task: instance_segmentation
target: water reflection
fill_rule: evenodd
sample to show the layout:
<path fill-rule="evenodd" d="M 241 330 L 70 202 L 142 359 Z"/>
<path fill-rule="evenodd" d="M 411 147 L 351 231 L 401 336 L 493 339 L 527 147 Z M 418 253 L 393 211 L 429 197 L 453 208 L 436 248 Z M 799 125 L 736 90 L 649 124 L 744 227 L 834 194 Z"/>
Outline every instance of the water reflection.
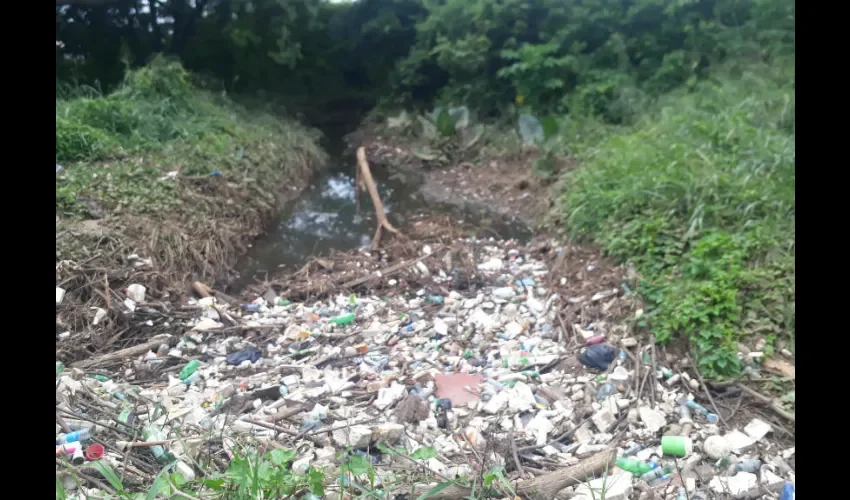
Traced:
<path fill-rule="evenodd" d="M 352 167 L 346 166 L 324 172 L 301 196 L 287 213 L 283 214 L 276 229 L 259 238 L 237 267 L 241 275 L 236 287 L 252 282 L 255 277 L 262 279 L 264 273 L 271 275 L 278 273 L 280 267 L 303 265 L 310 256 L 326 255 L 333 250 L 345 251 L 369 246 L 377 225 L 374 208 L 367 192 L 361 192 L 359 215 L 356 209 L 356 190 Z M 420 213 L 426 208 L 431 212 L 447 212 L 436 207 L 426 205 L 416 194 L 417 186 L 397 178 L 387 177 L 381 169 L 374 169 L 373 173 L 385 210 L 391 222 L 400 227 L 404 226 L 404 214 Z M 509 233 L 504 237 L 517 237 L 517 226 L 505 226 Z"/>

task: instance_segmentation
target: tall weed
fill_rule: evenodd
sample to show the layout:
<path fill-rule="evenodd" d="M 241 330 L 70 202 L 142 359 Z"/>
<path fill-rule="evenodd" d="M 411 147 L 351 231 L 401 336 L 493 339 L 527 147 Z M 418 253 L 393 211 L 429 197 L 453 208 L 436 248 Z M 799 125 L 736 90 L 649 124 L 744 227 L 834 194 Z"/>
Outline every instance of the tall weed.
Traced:
<path fill-rule="evenodd" d="M 602 139 L 589 140 L 572 128 L 574 151 L 583 161 L 583 166 L 568 175 L 563 203 L 569 230 L 577 235 L 595 237 L 613 257 L 633 263 L 642 277 L 636 285 L 652 309 L 640 323 L 650 328 L 660 342 L 684 335 L 696 350 L 702 370 L 711 375 L 733 375 L 741 366 L 735 354 L 737 342 L 748 335 L 770 336 L 793 334 L 794 274 L 795 159 L 793 61 L 783 60 L 769 66 L 752 65 L 743 71 L 729 69 L 689 89 L 683 89 L 661 99 L 653 110 L 633 127 L 610 130 Z"/>

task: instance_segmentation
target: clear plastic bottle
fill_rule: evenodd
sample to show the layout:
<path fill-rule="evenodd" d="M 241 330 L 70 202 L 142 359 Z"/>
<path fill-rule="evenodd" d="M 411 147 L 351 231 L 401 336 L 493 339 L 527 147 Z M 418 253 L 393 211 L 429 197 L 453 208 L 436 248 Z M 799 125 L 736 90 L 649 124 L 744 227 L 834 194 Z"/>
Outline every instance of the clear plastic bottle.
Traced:
<path fill-rule="evenodd" d="M 61 434 L 56 440 L 56 446 L 63 444 L 71 442 L 84 441 L 91 439 L 92 432 L 92 428 L 84 428 L 77 431 L 65 434 Z"/>
<path fill-rule="evenodd" d="M 177 459 L 161 445 L 150 446 L 149 448 L 155 459 L 162 464 L 166 464 L 174 462 Z M 146 442 L 159 441 L 163 441 L 167 439 L 166 434 L 158 427 L 152 425 L 145 428 L 142 433 L 142 437 Z"/>
<path fill-rule="evenodd" d="M 671 473 L 671 469 L 664 467 L 657 467 L 641 475 L 640 478 L 645 481 L 649 482 L 669 474 Z"/>

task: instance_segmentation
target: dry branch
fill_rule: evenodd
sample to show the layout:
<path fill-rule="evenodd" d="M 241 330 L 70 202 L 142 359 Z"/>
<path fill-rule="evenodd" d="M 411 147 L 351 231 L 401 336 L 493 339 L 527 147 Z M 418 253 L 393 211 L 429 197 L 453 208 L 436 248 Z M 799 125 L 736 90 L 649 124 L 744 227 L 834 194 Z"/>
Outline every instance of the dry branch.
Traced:
<path fill-rule="evenodd" d="M 137 356 L 142 354 L 163 343 L 168 343 L 175 338 L 171 335 L 162 335 L 154 338 L 145 343 L 110 353 L 86 360 L 82 360 L 72 364 L 71 366 L 77 368 L 87 368 L 104 362 L 117 360 Z"/>
<path fill-rule="evenodd" d="M 379 196 L 378 190 L 371 173 L 366 157 L 365 148 L 361 146 L 358 149 L 356 154 L 357 158 L 359 175 L 362 180 L 366 185 L 374 206 L 378 223 L 375 235 L 372 242 L 372 248 L 375 249 L 379 248 L 383 228 L 399 236 L 403 236 L 388 220 L 384 211 L 382 202 Z"/>
<path fill-rule="evenodd" d="M 552 500 L 564 488 L 582 483 L 593 477 L 613 468 L 616 455 L 616 449 L 610 449 L 599 453 L 573 466 L 542 475 L 530 480 L 521 482 L 516 485 L 517 496 L 534 500 Z M 468 497 L 470 492 L 469 488 L 455 485 L 428 497 L 431 500 L 451 500 Z M 431 488 L 418 486 L 413 496 L 417 497 L 427 492 Z"/>

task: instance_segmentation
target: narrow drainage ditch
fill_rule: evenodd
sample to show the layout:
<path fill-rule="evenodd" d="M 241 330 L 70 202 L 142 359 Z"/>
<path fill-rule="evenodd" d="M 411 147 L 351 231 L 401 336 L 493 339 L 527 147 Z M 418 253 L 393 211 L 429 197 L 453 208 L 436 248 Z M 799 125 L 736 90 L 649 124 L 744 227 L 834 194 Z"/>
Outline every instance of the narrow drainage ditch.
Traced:
<path fill-rule="evenodd" d="M 343 252 L 369 246 L 376 228 L 375 210 L 367 192 L 360 193 L 359 211 L 356 203 L 355 170 L 356 160 L 353 154 L 345 153 L 343 134 L 352 128 L 334 124 L 321 127 L 327 139 L 326 149 L 331 153 L 331 159 L 301 196 L 285 209 L 274 226 L 265 234 L 256 240 L 249 251 L 241 258 L 236 267 L 238 278 L 231 284 L 236 291 L 250 284 L 273 278 L 296 269 L 315 257 L 326 256 L 335 251 Z M 532 232 L 523 222 L 490 212 L 471 209 L 460 200 L 455 203 L 427 201 L 420 191 L 422 183 L 418 176 L 377 165 L 371 169 L 390 222 L 404 232 L 410 222 L 423 216 L 451 215 L 460 223 L 471 224 L 478 228 L 478 237 L 492 236 L 526 242 L 531 238 Z"/>

